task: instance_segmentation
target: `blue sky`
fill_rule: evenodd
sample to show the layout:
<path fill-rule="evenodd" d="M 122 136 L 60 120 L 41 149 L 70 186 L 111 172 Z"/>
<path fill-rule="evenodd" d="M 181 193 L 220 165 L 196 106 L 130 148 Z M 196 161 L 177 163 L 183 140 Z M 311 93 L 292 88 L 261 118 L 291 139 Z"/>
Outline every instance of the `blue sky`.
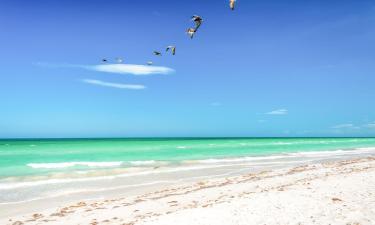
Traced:
<path fill-rule="evenodd" d="M 107 137 L 194 136 L 375 136 L 375 2 L 371 0 L 318 0 L 312 1 L 282 0 L 237 0 L 236 11 L 229 11 L 227 0 L 189 0 L 131 1 L 109 0 L 105 1 L 1 0 L 0 5 L 0 138 L 27 137 Z M 192 41 L 184 32 L 193 25 L 189 17 L 194 14 L 202 15 L 204 22 Z M 101 59 L 106 58 L 112 61 L 117 57 L 123 57 L 126 65 L 101 65 Z M 175 57 L 164 52 L 167 45 L 177 45 Z M 163 57 L 152 56 L 153 50 L 162 50 Z M 144 66 L 147 61 L 153 61 L 155 66 Z"/>

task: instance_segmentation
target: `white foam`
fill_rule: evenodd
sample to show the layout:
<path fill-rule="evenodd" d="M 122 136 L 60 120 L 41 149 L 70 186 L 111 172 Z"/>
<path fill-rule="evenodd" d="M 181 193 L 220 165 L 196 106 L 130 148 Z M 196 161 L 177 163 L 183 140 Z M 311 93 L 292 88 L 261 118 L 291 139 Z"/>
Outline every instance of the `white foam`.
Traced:
<path fill-rule="evenodd" d="M 270 144 L 272 145 L 292 145 L 295 143 L 285 142 L 276 142 L 274 143 Z"/>
<path fill-rule="evenodd" d="M 138 172 L 133 172 L 115 175 L 92 177 L 78 178 L 50 179 L 46 180 L 0 183 L 0 190 L 12 189 L 17 188 L 50 184 L 57 184 L 75 182 L 80 182 L 100 180 L 108 180 L 120 177 L 140 176 L 164 173 L 172 173 L 182 171 L 200 170 L 210 168 L 229 167 L 235 165 L 251 166 L 272 165 L 294 163 L 305 161 L 310 161 L 314 159 L 325 158 L 328 156 L 335 156 L 339 157 L 344 156 L 367 154 L 375 154 L 375 148 L 357 148 L 359 149 L 347 150 L 323 151 L 287 153 L 277 155 L 245 157 L 232 158 L 212 159 L 186 161 L 182 162 L 183 166 L 173 167 L 163 167 L 157 170 L 149 170 Z M 28 166 L 39 168 L 64 168 L 63 165 L 75 166 L 73 165 L 117 166 L 122 164 L 122 162 L 73 162 L 69 163 L 49 163 L 33 164 Z M 150 161 L 132 161 L 137 164 L 160 163 L 159 161 L 148 160 Z M 288 161 L 284 161 L 284 159 L 288 159 Z M 250 161 L 252 162 L 251 164 L 247 163 Z"/>
<path fill-rule="evenodd" d="M 33 181 L 24 181 L 18 182 L 0 183 L 0 190 L 7 190 L 16 188 L 31 187 L 31 186 L 48 185 L 61 184 L 75 182 L 82 182 L 102 180 L 109 180 L 121 177 L 139 176 L 155 174 L 166 173 L 170 173 L 182 171 L 197 170 L 213 167 L 222 167 L 217 165 L 216 165 L 211 167 L 203 166 L 194 166 L 169 168 L 162 170 L 150 170 L 139 172 L 128 173 L 116 175 L 102 176 L 95 177 L 77 178 L 59 178 L 43 180 Z"/>
<path fill-rule="evenodd" d="M 285 158 L 288 156 L 284 155 L 273 155 L 269 156 L 265 156 L 263 157 L 258 156 L 250 157 L 229 158 L 224 158 L 220 159 L 214 158 L 202 160 L 192 161 L 184 161 L 187 162 L 195 162 L 205 164 L 227 163 L 238 162 L 254 161 L 263 160 L 269 160 L 276 159 Z"/>
<path fill-rule="evenodd" d="M 375 153 L 375 148 L 358 148 L 351 150 L 342 150 L 322 151 L 300 152 L 286 153 L 274 155 L 264 156 L 249 156 L 245 157 L 227 158 L 215 158 L 200 160 L 195 160 L 183 161 L 186 163 L 194 163 L 209 164 L 230 163 L 265 160 L 286 159 L 294 158 L 313 157 L 317 158 L 321 157 L 336 156 L 354 155 L 358 154 Z"/>
<path fill-rule="evenodd" d="M 324 151 L 319 151 L 303 152 L 289 153 L 289 155 L 301 157 L 316 157 L 333 156 L 337 155 L 338 156 L 348 155 L 352 155 L 368 153 L 375 153 L 375 149 L 373 148 L 356 148 L 358 149 L 348 150 L 344 150 L 338 149 L 340 150 Z"/>
<path fill-rule="evenodd" d="M 61 163 L 30 163 L 26 165 L 35 169 L 55 169 L 73 167 L 78 166 L 97 167 L 114 167 L 119 166 L 123 164 L 123 162 L 65 162 Z"/>
<path fill-rule="evenodd" d="M 137 166 L 150 165 L 156 164 L 158 163 L 154 160 L 146 160 L 144 161 L 130 161 L 130 164 L 133 165 Z"/>

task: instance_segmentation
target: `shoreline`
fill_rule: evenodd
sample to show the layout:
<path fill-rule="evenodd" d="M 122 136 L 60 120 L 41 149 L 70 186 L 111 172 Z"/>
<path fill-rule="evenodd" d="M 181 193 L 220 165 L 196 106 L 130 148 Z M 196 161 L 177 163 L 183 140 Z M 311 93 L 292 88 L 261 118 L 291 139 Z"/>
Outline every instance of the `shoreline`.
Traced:
<path fill-rule="evenodd" d="M 314 192 L 308 191 L 313 182 L 320 182 L 325 188 L 315 187 L 317 192 L 329 193 L 338 191 L 343 193 L 354 189 L 360 193 L 375 185 L 375 157 L 363 157 L 355 159 L 331 159 L 325 162 L 315 163 L 309 163 L 281 168 L 266 168 L 256 171 L 244 171 L 237 174 L 214 177 L 200 178 L 186 182 L 175 182 L 175 183 L 143 190 L 137 193 L 129 193 L 123 192 L 121 197 L 114 195 L 103 195 L 102 200 L 78 201 L 74 204 L 67 204 L 61 203 L 59 207 L 46 207 L 50 210 L 37 210 L 32 213 L 18 213 L 10 222 L 8 217 L 1 217 L 0 222 L 4 224 L 17 224 L 17 221 L 27 224 L 133 224 L 170 224 L 180 218 L 185 218 L 186 223 L 182 220 L 175 224 L 208 224 L 224 224 L 219 221 L 215 222 L 215 216 L 222 215 L 226 207 L 233 207 L 240 215 L 242 210 L 237 204 L 253 204 L 254 199 L 259 199 L 258 203 L 264 206 L 270 202 L 265 199 L 264 193 L 272 193 L 274 204 L 279 203 L 282 210 L 283 201 L 279 201 L 280 194 L 286 194 L 291 197 L 290 192 L 296 192 L 296 197 L 303 192 L 311 197 L 303 200 L 310 205 L 322 196 L 314 196 Z M 336 182 L 347 181 L 348 185 L 341 187 L 339 191 L 329 187 L 330 179 Z M 365 215 L 357 219 L 362 221 L 361 225 L 366 223 L 365 219 L 375 221 L 374 217 Z M 245 218 L 250 220 L 264 218 L 260 215 L 252 212 L 250 216 Z M 332 196 L 341 200 L 330 201 L 341 203 L 350 196 Z M 375 202 L 375 196 L 366 192 L 368 200 Z M 363 182 L 361 187 L 349 183 L 352 182 Z M 297 220 L 286 218 L 285 225 Z M 226 224 L 247 224 L 242 222 L 229 222 Z M 332 210 L 338 204 L 334 204 L 325 210 Z M 311 222 L 308 218 L 302 224 Z M 205 223 L 200 220 L 204 218 L 208 219 Z M 289 206 L 284 206 L 287 211 Z M 325 224 L 333 221 L 325 222 L 321 220 Z M 320 219 L 314 217 L 316 221 Z M 271 222 L 266 224 L 276 224 Z M 331 195 L 340 195 L 336 193 Z"/>
<path fill-rule="evenodd" d="M 181 164 L 159 166 L 130 168 L 116 168 L 109 170 L 94 170 L 88 173 L 95 173 L 95 177 L 85 172 L 78 177 L 74 171 L 67 173 L 70 177 L 60 174 L 55 174 L 54 176 L 36 177 L 27 177 L 24 179 L 13 178 L 15 179 L 0 180 L 0 218 L 5 215 L 9 216 L 13 215 L 6 209 L 12 207 L 23 208 L 21 204 L 30 204 L 38 208 L 38 204 L 45 205 L 45 201 L 50 202 L 57 202 L 66 204 L 81 200 L 92 199 L 96 199 L 100 196 L 110 197 L 114 198 L 127 193 L 137 194 L 175 184 L 179 185 L 203 179 L 208 179 L 238 175 L 248 172 L 258 172 L 266 169 L 271 170 L 307 164 L 316 163 L 341 159 L 342 160 L 357 157 L 375 156 L 375 147 L 368 147 L 364 148 L 354 148 L 320 151 L 311 151 L 273 154 L 265 156 L 249 156 L 239 157 L 211 158 L 193 161 L 188 160 Z M 60 206 L 56 204 L 52 207 Z"/>

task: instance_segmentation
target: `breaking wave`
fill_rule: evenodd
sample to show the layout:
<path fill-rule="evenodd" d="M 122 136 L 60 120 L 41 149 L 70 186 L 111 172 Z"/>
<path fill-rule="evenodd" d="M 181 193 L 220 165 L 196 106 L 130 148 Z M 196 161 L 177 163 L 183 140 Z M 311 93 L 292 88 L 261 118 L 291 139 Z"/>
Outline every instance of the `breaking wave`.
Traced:
<path fill-rule="evenodd" d="M 30 163 L 26 165 L 28 166 L 35 169 L 59 169 L 73 167 L 79 166 L 94 167 L 113 167 L 120 166 L 124 163 L 122 162 L 64 162 L 60 163 Z"/>

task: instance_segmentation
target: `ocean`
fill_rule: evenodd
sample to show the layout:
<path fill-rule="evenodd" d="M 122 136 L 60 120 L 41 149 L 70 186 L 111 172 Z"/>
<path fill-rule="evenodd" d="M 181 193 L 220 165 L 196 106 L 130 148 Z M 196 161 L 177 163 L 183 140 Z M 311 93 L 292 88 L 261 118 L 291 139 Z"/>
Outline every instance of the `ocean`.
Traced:
<path fill-rule="evenodd" d="M 314 158 L 339 157 L 343 155 L 351 155 L 367 153 L 372 156 L 375 145 L 375 138 L 154 138 L 146 139 L 60 139 L 0 140 L 0 203 L 18 202 L 60 194 L 66 194 L 70 191 L 76 192 L 80 189 L 85 190 L 93 190 L 97 187 L 95 181 L 113 179 L 117 177 L 126 177 L 138 175 L 153 174 L 153 178 L 164 176 L 162 173 L 180 170 L 187 171 L 191 169 L 198 170 L 208 168 L 219 168 L 218 165 L 227 165 L 238 164 L 245 165 L 249 168 L 264 165 L 268 163 L 285 163 L 302 159 L 307 161 Z M 124 179 L 117 183 L 123 185 L 133 181 Z M 102 189 L 108 185 L 103 182 Z"/>

